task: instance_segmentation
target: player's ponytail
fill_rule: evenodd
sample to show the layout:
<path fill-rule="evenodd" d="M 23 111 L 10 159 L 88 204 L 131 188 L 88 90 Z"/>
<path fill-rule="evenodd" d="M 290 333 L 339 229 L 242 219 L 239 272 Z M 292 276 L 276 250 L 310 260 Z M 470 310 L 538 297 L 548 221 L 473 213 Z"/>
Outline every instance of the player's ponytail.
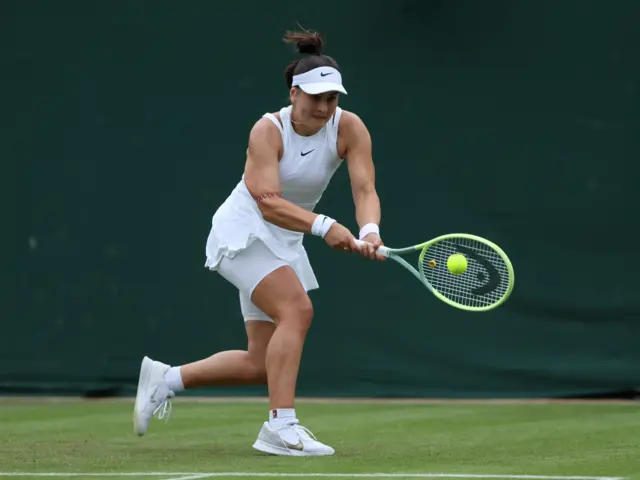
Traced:
<path fill-rule="evenodd" d="M 285 77 L 286 83 L 289 88 L 292 86 L 293 76 L 306 72 L 318 67 L 329 66 L 340 70 L 336 61 L 332 58 L 323 54 L 325 42 L 321 34 L 317 32 L 312 32 L 305 30 L 300 33 L 291 31 L 287 31 L 283 39 L 285 43 L 291 44 L 295 44 L 297 51 L 305 56 L 290 63 L 285 70 Z"/>
<path fill-rule="evenodd" d="M 285 33 L 284 42 L 287 43 L 294 43 L 299 53 L 313 55 L 322 55 L 324 48 L 324 39 L 318 32 L 308 32 L 298 33 L 289 31 Z"/>

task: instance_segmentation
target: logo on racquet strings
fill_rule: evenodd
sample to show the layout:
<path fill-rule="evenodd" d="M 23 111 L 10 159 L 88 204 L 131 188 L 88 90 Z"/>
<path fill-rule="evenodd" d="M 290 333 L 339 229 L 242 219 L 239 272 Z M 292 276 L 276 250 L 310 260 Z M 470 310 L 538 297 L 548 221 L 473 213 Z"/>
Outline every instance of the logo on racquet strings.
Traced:
<path fill-rule="evenodd" d="M 471 293 L 475 295 L 485 295 L 497 289 L 501 281 L 501 275 L 494 265 L 488 260 L 470 248 L 457 244 L 456 249 L 467 257 L 472 259 L 479 263 L 483 267 L 487 273 L 486 277 L 481 271 L 478 275 L 478 281 L 481 282 L 487 281 L 477 288 L 471 289 Z"/>

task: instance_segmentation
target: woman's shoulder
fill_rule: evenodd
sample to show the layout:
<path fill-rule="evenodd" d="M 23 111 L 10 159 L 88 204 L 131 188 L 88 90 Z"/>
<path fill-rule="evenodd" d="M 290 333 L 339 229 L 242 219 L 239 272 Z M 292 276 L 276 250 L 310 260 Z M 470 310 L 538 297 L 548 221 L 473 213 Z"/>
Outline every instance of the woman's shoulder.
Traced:
<path fill-rule="evenodd" d="M 282 123 L 280 117 L 277 113 L 271 113 L 273 114 L 263 116 L 256 121 L 249 132 L 249 147 L 246 152 L 248 156 L 250 146 L 261 147 L 267 145 L 269 145 L 281 151 L 283 146 L 282 133 Z M 278 121 L 279 125 L 276 124 Z"/>
<path fill-rule="evenodd" d="M 366 129 L 365 122 L 360 118 L 361 117 L 352 111 L 342 110 L 341 116 L 339 122 L 339 133 L 356 133 Z"/>
<path fill-rule="evenodd" d="M 364 122 L 360 116 L 356 113 L 352 111 L 348 110 L 342 109 L 340 119 L 340 125 L 351 125 L 364 124 Z"/>
<path fill-rule="evenodd" d="M 265 114 L 255 122 L 252 128 L 252 131 L 265 132 L 280 132 L 284 126 L 284 124 L 279 111 L 275 112 L 269 112 Z"/>
<path fill-rule="evenodd" d="M 273 112 L 269 112 L 262 116 L 261 121 L 267 119 L 271 123 L 275 124 L 274 120 L 276 120 L 281 128 L 284 128 L 284 123 L 286 120 L 281 118 L 288 113 L 286 108 L 281 109 Z"/>

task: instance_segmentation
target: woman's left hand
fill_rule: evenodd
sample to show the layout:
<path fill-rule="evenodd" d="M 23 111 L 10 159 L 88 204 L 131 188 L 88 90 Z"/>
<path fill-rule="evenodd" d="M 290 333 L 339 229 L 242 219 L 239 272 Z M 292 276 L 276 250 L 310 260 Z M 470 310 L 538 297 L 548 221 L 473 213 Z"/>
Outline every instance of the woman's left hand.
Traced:
<path fill-rule="evenodd" d="M 383 246 L 384 244 L 381 239 L 378 235 L 374 233 L 370 233 L 365 237 L 361 240 L 370 244 L 362 247 L 359 249 L 359 253 L 365 258 L 372 259 L 376 259 L 380 261 L 386 260 L 386 257 L 378 253 L 377 252 L 378 247 Z"/>

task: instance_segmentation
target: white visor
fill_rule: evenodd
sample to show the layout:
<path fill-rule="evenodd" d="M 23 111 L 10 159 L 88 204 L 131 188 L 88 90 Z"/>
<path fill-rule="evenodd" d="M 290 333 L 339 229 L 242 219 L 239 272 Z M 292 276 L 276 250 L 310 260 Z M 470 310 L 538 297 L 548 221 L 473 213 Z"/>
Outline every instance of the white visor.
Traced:
<path fill-rule="evenodd" d="M 306 93 L 313 95 L 333 91 L 348 94 L 342 84 L 342 78 L 340 72 L 336 69 L 332 67 L 319 67 L 304 73 L 293 76 L 292 86 L 298 86 Z"/>

